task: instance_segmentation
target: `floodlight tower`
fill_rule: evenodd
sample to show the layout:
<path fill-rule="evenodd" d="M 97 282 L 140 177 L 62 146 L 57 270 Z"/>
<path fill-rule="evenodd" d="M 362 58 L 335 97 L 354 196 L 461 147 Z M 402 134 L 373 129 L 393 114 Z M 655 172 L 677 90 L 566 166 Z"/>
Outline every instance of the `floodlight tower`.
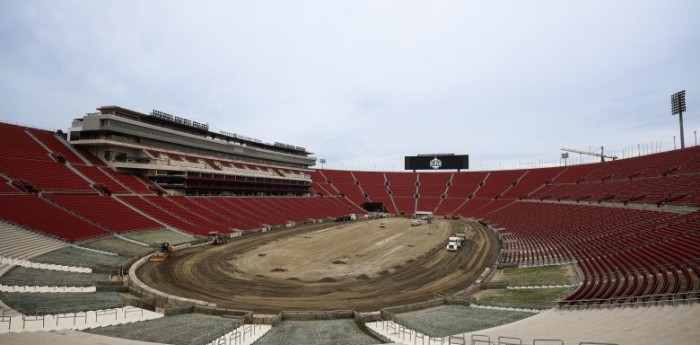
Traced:
<path fill-rule="evenodd" d="M 679 114 L 680 130 L 680 141 L 681 149 L 685 149 L 684 138 L 683 121 L 682 114 L 686 109 L 685 94 L 685 90 L 672 94 L 671 99 L 672 111 L 672 115 Z"/>

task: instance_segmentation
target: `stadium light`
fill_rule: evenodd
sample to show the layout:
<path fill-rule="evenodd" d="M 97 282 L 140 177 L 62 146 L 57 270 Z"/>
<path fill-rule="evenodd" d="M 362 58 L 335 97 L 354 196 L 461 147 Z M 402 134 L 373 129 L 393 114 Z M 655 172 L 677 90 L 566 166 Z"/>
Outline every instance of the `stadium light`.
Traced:
<path fill-rule="evenodd" d="M 319 160 L 322 166 L 322 170 L 323 169 L 326 162 L 326 159 L 321 158 L 320 160 Z"/>
<path fill-rule="evenodd" d="M 686 109 L 685 94 L 685 90 L 676 93 L 671 96 L 672 115 L 679 115 L 680 131 L 680 141 L 681 149 L 685 149 L 684 139 L 684 135 L 682 114 Z"/>

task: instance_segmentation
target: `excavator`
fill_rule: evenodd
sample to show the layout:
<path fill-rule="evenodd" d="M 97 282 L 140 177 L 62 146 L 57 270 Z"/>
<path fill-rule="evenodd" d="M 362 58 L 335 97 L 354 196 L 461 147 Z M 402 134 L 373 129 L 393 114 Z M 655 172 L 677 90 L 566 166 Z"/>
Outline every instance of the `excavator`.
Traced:
<path fill-rule="evenodd" d="M 161 247 L 159 252 L 152 255 L 149 259 L 150 262 L 161 262 L 167 260 L 171 255 L 174 250 L 172 245 L 171 245 L 167 242 L 163 242 L 162 244 L 161 242 Z"/>

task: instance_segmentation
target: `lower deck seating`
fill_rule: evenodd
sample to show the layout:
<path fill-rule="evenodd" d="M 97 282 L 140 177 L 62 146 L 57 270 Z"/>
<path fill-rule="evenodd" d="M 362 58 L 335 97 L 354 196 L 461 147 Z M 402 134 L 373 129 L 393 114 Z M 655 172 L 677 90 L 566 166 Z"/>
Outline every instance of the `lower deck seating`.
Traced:
<path fill-rule="evenodd" d="M 49 156 L 49 152 L 44 148 L 26 132 L 27 128 L 23 127 L 4 123 L 0 123 L 0 156 L 5 157 L 21 158 L 39 160 L 51 161 L 53 159 Z"/>
<path fill-rule="evenodd" d="M 77 175 L 65 165 L 58 162 L 28 159 L 0 157 L 0 173 L 5 175 L 14 180 L 24 180 L 29 182 L 37 191 L 86 191 L 91 189 L 87 181 Z"/>
<path fill-rule="evenodd" d="M 69 195 L 54 195 L 47 198 L 67 208 L 84 217 L 102 225 L 108 228 L 112 231 L 122 233 L 126 232 L 162 228 L 161 225 L 147 218 L 109 196 Z"/>
<path fill-rule="evenodd" d="M 203 207 L 207 208 L 216 213 L 227 220 L 226 224 L 231 228 L 242 230 L 248 230 L 261 227 L 261 225 L 258 221 L 259 216 L 257 215 L 252 216 L 245 213 L 233 204 L 228 202 L 229 198 L 192 197 L 189 198 L 189 200 L 198 204 Z"/>
<path fill-rule="evenodd" d="M 19 190 L 14 187 L 3 178 L 0 177 L 0 194 L 16 194 L 21 193 Z"/>
<path fill-rule="evenodd" d="M 129 189 L 134 193 L 139 194 L 144 194 L 151 195 L 156 194 L 148 188 L 149 182 L 144 179 L 143 177 L 123 172 L 115 172 L 108 168 L 104 167 L 98 168 L 103 172 L 119 182 L 121 185 L 125 186 Z"/>
<path fill-rule="evenodd" d="M 97 167 L 92 166 L 80 165 L 74 165 L 73 167 L 86 177 L 91 180 L 96 184 L 102 185 L 108 188 L 111 193 L 121 194 L 122 193 L 129 193 L 129 191 L 123 186 L 112 178 L 101 169 Z"/>
<path fill-rule="evenodd" d="M 573 204 L 530 202 L 516 202 L 499 209 L 481 214 L 481 218 L 499 230 L 504 246 L 503 262 L 527 265 L 553 264 L 576 261 L 582 269 L 584 282 L 579 289 L 568 298 L 568 302 L 581 302 L 590 303 L 613 299 L 624 299 L 672 294 L 700 293 L 700 211 L 682 214 L 678 213 Z"/>
<path fill-rule="evenodd" d="M 169 197 L 151 196 L 144 196 L 143 198 L 152 204 L 169 213 L 189 223 L 197 226 L 200 230 L 200 234 L 208 234 L 210 231 L 229 232 L 228 228 L 224 225 L 220 224 L 201 214 L 192 211 L 186 207 L 182 207 L 178 203 L 171 201 Z"/>
<path fill-rule="evenodd" d="M 57 238 L 72 242 L 98 237 L 109 234 L 110 233 L 73 215 L 34 195 L 0 195 L 0 215 L 0 219 L 7 221 L 20 226 L 38 231 Z"/>
<path fill-rule="evenodd" d="M 139 196 L 127 196 L 125 195 L 116 197 L 142 212 L 172 227 L 189 233 L 207 236 L 209 231 L 210 230 L 197 226 L 197 225 L 184 220 L 171 213 L 170 213 L 154 204 Z"/>
<path fill-rule="evenodd" d="M 28 132 L 47 147 L 53 152 L 59 154 L 65 158 L 69 162 L 73 164 L 84 164 L 84 161 L 69 148 L 64 142 L 59 139 L 55 133 L 49 131 L 36 129 L 28 129 Z"/>

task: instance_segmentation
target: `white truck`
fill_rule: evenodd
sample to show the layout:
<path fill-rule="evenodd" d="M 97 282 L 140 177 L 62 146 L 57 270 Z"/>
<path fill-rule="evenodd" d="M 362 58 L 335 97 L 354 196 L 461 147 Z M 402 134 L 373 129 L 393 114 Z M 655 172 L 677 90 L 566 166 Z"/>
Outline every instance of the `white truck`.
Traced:
<path fill-rule="evenodd" d="M 463 246 L 465 241 L 466 241 L 466 237 L 465 234 L 457 234 L 454 236 L 450 236 L 448 239 L 448 244 L 446 248 L 447 251 L 456 251 Z"/>
<path fill-rule="evenodd" d="M 416 226 L 420 226 L 422 223 L 422 221 L 420 220 L 414 220 L 411 222 L 411 226 L 415 227 Z"/>

